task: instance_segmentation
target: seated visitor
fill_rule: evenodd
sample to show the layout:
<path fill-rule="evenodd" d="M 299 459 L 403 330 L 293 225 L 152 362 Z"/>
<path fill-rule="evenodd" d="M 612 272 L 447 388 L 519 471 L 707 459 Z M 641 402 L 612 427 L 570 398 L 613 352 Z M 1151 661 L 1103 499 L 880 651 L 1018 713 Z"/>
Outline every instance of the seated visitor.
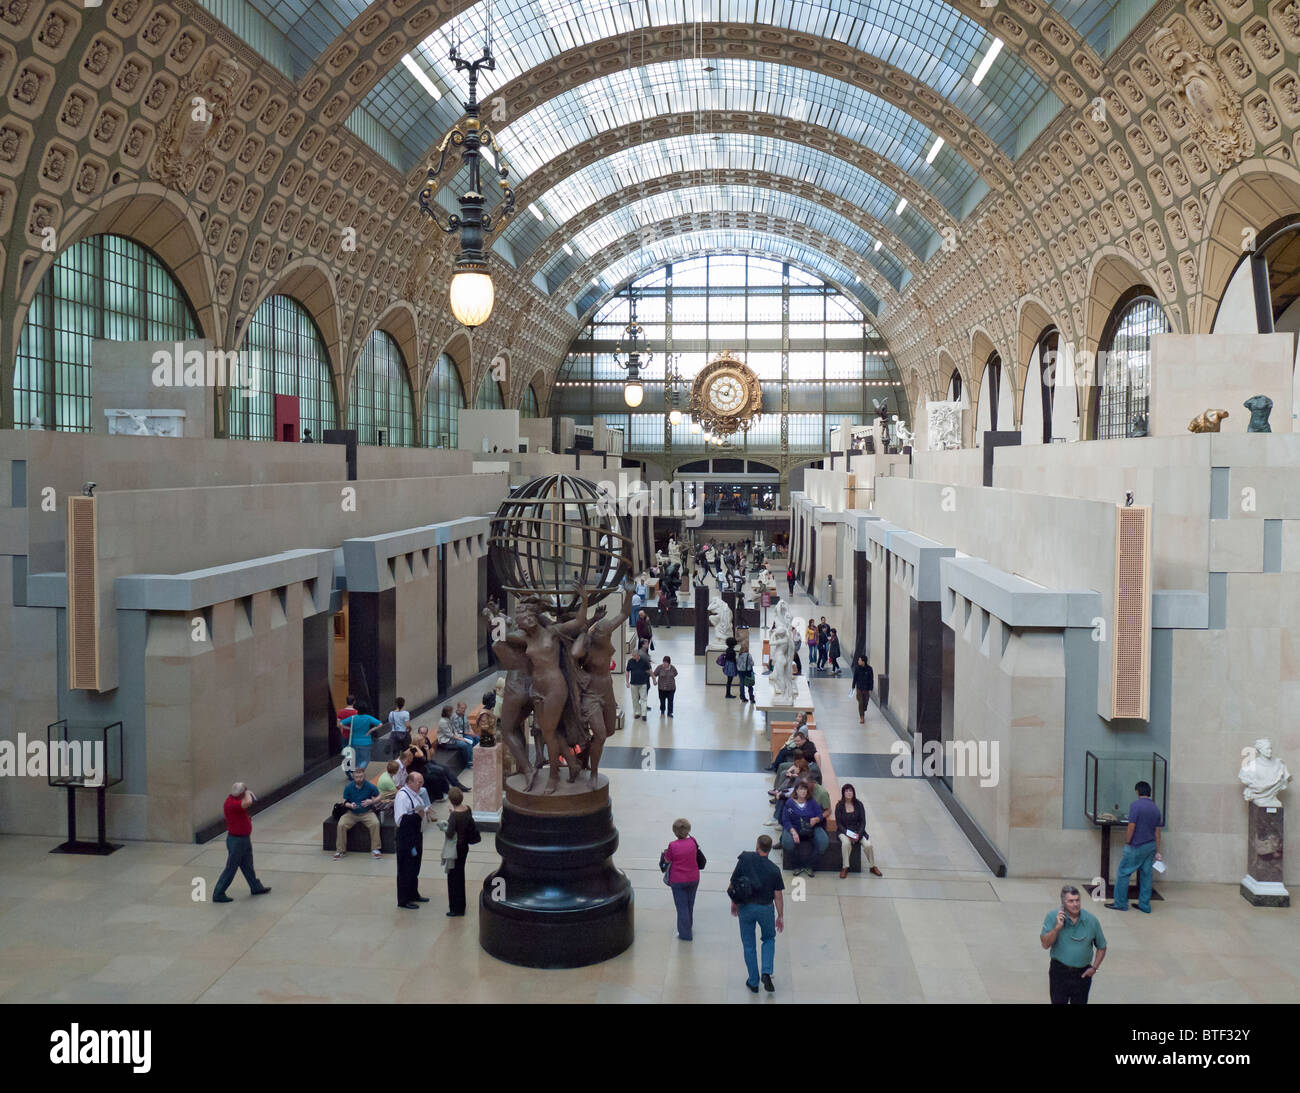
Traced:
<path fill-rule="evenodd" d="M 814 761 L 817 754 L 815 745 L 809 740 L 806 731 L 796 728 L 787 742 L 777 754 L 769 769 L 779 773 L 797 758 L 802 757 L 810 763 Z"/>
<path fill-rule="evenodd" d="M 472 769 L 473 759 L 472 751 L 475 743 L 457 734 L 452 724 L 453 708 L 448 705 L 443 707 L 437 729 L 437 740 L 438 746 L 456 749 L 460 750 L 465 761 L 466 769 Z"/>
<path fill-rule="evenodd" d="M 819 770 L 814 777 L 815 765 L 809 763 L 800 756 L 775 779 L 774 788 L 768 791 L 774 805 L 774 821 L 769 821 L 767 826 L 778 826 L 785 802 L 792 794 L 794 788 L 802 782 L 816 784 L 820 777 Z"/>
<path fill-rule="evenodd" d="M 810 794 L 809 784 L 805 781 L 796 785 L 790 798 L 786 801 L 781 820 L 781 844 L 786 855 L 786 861 L 792 865 L 795 875 L 805 874 L 810 877 L 815 876 L 815 863 L 829 844 L 829 837 L 824 825 L 822 807 Z"/>
<path fill-rule="evenodd" d="M 421 727 L 417 732 L 417 742 L 413 745 L 416 755 L 411 769 L 420 771 L 433 800 L 438 801 L 444 797 L 448 789 L 453 785 L 467 792 L 470 788 L 460 783 L 455 773 L 435 759 L 436 745 L 430 738 L 427 727 Z"/>
<path fill-rule="evenodd" d="M 453 733 L 458 737 L 469 740 L 476 746 L 480 741 L 479 734 L 471 731 L 471 724 L 477 724 L 470 721 L 467 712 L 467 705 L 463 700 L 456 704 L 455 712 L 451 719 Z"/>
<path fill-rule="evenodd" d="M 336 836 L 336 848 L 333 858 L 337 860 L 346 856 L 347 834 L 351 827 L 359 823 L 366 827 L 369 833 L 372 856 L 378 858 L 382 856 L 380 848 L 380 822 L 372 807 L 379 800 L 379 791 L 376 786 L 366 781 L 364 770 L 359 765 L 353 774 L 353 780 L 344 790 L 343 801 L 346 811 L 339 817 Z"/>
<path fill-rule="evenodd" d="M 377 787 L 381 797 L 390 798 L 395 796 L 399 787 L 396 782 L 396 776 L 401 769 L 401 764 L 396 760 L 391 760 L 387 763 L 385 771 L 377 779 Z"/>
<path fill-rule="evenodd" d="M 865 807 L 857 797 L 855 788 L 851 783 L 842 786 L 841 797 L 835 808 L 836 829 L 841 848 L 841 864 L 840 878 L 847 877 L 853 845 L 860 845 L 870 871 L 875 877 L 883 875 L 875 864 L 874 849 L 866 829 Z"/>

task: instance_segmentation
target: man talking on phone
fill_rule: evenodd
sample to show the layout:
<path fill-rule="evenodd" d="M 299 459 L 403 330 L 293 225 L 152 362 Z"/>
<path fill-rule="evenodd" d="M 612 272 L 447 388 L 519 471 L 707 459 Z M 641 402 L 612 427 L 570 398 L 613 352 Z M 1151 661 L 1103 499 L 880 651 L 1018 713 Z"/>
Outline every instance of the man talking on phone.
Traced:
<path fill-rule="evenodd" d="M 1095 916 L 1083 908 L 1079 891 L 1073 884 L 1061 888 L 1061 906 L 1046 915 L 1040 937 L 1042 947 L 1050 951 L 1049 985 L 1051 1005 L 1086 1004 L 1093 980 L 1105 957 L 1107 943 L 1099 921 Z"/>

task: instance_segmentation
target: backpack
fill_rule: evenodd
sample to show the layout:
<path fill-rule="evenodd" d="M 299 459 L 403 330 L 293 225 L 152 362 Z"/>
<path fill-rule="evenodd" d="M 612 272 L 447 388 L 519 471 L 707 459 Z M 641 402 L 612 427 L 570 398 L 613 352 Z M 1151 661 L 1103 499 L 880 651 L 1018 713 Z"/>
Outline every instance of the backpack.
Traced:
<path fill-rule="evenodd" d="M 342 761 L 342 771 L 347 777 L 351 777 L 355 769 L 355 751 L 351 746 L 347 746 L 342 749 L 341 755 Z"/>
<path fill-rule="evenodd" d="M 752 878 L 745 869 L 743 865 L 738 860 L 738 869 L 727 890 L 728 895 L 732 902 L 739 905 L 749 903 L 757 893 L 757 889 Z"/>

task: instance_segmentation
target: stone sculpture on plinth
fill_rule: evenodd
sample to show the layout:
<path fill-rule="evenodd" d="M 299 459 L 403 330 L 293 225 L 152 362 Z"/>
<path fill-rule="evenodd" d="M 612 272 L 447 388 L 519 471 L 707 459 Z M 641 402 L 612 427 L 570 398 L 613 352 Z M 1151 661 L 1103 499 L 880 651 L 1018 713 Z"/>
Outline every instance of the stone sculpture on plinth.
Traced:
<path fill-rule="evenodd" d="M 1207 409 L 1192 420 L 1187 427 L 1189 432 L 1196 433 L 1217 433 L 1221 431 L 1221 422 L 1230 416 L 1229 411 L 1222 409 Z"/>
<path fill-rule="evenodd" d="M 1252 413 L 1247 428 L 1247 433 L 1268 433 L 1272 431 L 1269 419 L 1274 404 L 1272 399 L 1265 395 L 1258 394 L 1245 401 L 1242 405 Z"/>
<path fill-rule="evenodd" d="M 709 620 L 712 627 L 707 650 L 725 650 L 727 639 L 733 637 L 733 611 L 720 596 L 715 596 L 710 601 L 708 607 Z"/>
<path fill-rule="evenodd" d="M 1283 866 L 1284 810 L 1277 795 L 1288 787 L 1291 776 L 1284 762 L 1273 755 L 1271 740 L 1262 737 L 1251 746 L 1242 749 L 1242 763 L 1237 774 L 1248 809 L 1248 868 L 1239 890 L 1246 900 L 1255 906 L 1290 907 L 1289 893 L 1283 882 Z"/>
<path fill-rule="evenodd" d="M 773 623 L 768 637 L 771 671 L 768 677 L 773 689 L 775 702 L 793 704 L 795 700 L 795 678 L 793 674 L 793 623 L 789 606 L 784 599 L 776 603 Z"/>
<path fill-rule="evenodd" d="M 961 416 L 963 407 L 960 401 L 941 402 L 927 401 L 929 447 L 930 451 L 943 450 L 954 450 L 961 447 Z"/>
<path fill-rule="evenodd" d="M 623 609 L 614 615 L 596 602 L 614 595 L 630 576 L 633 545 L 623 515 L 603 501 L 594 483 L 567 475 L 548 475 L 514 489 L 490 524 L 489 559 L 502 592 L 514 599 L 513 618 L 489 603 L 494 653 L 508 670 L 501 708 L 501 735 L 520 772 L 506 779 L 496 846 L 502 864 L 485 879 L 480 899 L 480 945 L 490 954 L 515 965 L 555 968 L 578 967 L 604 961 L 624 951 L 634 939 L 632 886 L 611 858 L 618 846 L 607 777 L 598 772 L 604 742 L 618 721 L 609 665 L 614 655 L 613 635 L 630 611 L 631 590 L 625 591 Z M 526 735 L 531 714 L 545 754 L 529 758 Z M 544 785 L 538 785 L 542 765 L 550 768 Z"/>

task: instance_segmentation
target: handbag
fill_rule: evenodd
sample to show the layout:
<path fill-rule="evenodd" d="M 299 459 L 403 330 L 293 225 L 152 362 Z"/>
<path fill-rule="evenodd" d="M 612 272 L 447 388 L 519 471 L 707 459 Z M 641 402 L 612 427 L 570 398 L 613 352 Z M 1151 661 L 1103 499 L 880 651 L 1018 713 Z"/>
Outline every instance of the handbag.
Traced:
<path fill-rule="evenodd" d="M 801 822 L 798 832 L 800 840 L 812 839 L 814 834 L 814 829 L 812 825 L 805 822 Z"/>
<path fill-rule="evenodd" d="M 697 840 L 692 839 L 696 847 L 696 858 L 697 868 L 704 869 L 707 864 L 707 860 L 704 854 L 700 848 Z"/>
<path fill-rule="evenodd" d="M 671 869 L 671 864 L 665 852 L 661 852 L 659 863 L 663 881 L 666 885 L 671 886 L 671 881 L 670 877 Z"/>
<path fill-rule="evenodd" d="M 347 804 L 341 803 L 335 803 L 332 810 L 332 817 L 335 821 L 339 819 L 348 812 Z"/>

